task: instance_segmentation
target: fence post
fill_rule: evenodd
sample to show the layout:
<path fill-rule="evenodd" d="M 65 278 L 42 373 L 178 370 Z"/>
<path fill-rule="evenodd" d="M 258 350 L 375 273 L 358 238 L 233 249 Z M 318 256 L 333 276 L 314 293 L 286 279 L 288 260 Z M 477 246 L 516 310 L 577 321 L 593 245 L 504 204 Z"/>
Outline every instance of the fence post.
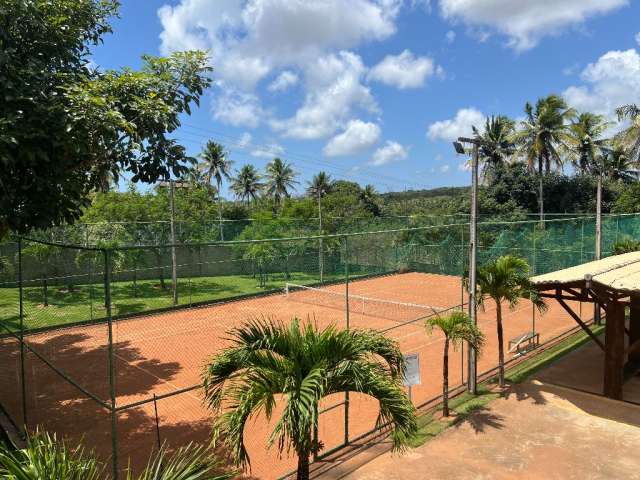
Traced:
<path fill-rule="evenodd" d="M 20 340 L 20 370 L 21 386 L 23 427 L 25 435 L 27 428 L 27 408 L 26 395 L 25 374 L 24 351 L 24 317 L 23 294 L 22 258 L 22 238 L 18 238 L 18 274 L 19 296 L 19 316 L 20 332 L 19 336 Z"/>
<path fill-rule="evenodd" d="M 111 407 L 110 405 L 111 425 L 112 471 L 114 480 L 118 480 L 117 440 L 117 425 L 116 402 L 115 373 L 115 368 L 113 350 L 113 338 L 111 298 L 110 283 L 111 285 L 111 250 L 105 248 L 104 253 L 104 289 L 108 331 L 108 360 L 109 382 Z"/>
<path fill-rule="evenodd" d="M 349 260 L 348 237 L 344 236 L 345 256 L 345 311 L 346 329 L 349 330 L 350 328 L 349 281 Z M 348 446 L 349 442 L 349 393 L 348 389 L 345 393 L 345 405 L 344 428 L 344 444 Z"/>

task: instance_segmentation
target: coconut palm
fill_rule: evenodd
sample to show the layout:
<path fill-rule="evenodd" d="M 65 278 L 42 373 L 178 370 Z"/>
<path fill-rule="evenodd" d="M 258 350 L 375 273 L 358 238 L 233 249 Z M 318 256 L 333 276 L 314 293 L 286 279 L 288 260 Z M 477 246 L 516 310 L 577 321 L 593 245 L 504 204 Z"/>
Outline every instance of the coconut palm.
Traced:
<path fill-rule="evenodd" d="M 266 192 L 273 200 L 275 208 L 279 207 L 281 202 L 282 197 L 288 198 L 290 195 L 290 190 L 294 188 L 298 183 L 295 179 L 295 173 L 291 165 L 277 157 L 267 164 L 266 171 L 266 176 L 267 180 L 266 187 Z"/>
<path fill-rule="evenodd" d="M 619 107 L 616 111 L 619 121 L 627 119 L 631 122 L 627 127 L 616 136 L 616 143 L 625 151 L 628 158 L 634 162 L 640 162 L 640 107 L 634 104 L 630 104 Z"/>
<path fill-rule="evenodd" d="M 238 465 L 250 466 L 250 460 L 244 444 L 244 433 L 248 422 L 256 414 L 263 413 L 271 420 L 277 402 L 282 402 L 279 416 L 269 439 L 269 446 L 276 442 L 279 452 L 292 450 L 298 457 L 297 479 L 309 479 L 309 456 L 319 448 L 312 438 L 318 422 L 318 405 L 322 398 L 339 392 L 352 391 L 368 395 L 378 400 L 380 406 L 377 427 L 389 426 L 394 449 L 402 449 L 417 429 L 415 410 L 402 388 L 405 364 L 403 356 L 396 342 L 375 331 L 365 330 L 338 330 L 334 325 L 320 330 L 310 322 L 302 323 L 295 318 L 287 325 L 267 320 L 255 320 L 230 332 L 231 346 L 210 361 L 203 375 L 206 402 L 214 413 L 214 441 L 220 440 L 228 450 Z"/>
<path fill-rule="evenodd" d="M 223 240 L 222 205 L 221 190 L 223 179 L 231 179 L 231 167 L 233 163 L 228 157 L 228 154 L 222 145 L 210 140 L 206 144 L 200 155 L 203 161 L 197 168 L 202 172 L 204 181 L 209 185 L 214 179 L 216 184 L 216 193 L 218 205 L 218 211 L 220 235 L 221 240 Z"/>
<path fill-rule="evenodd" d="M 479 154 L 479 161 L 482 166 L 482 178 L 487 182 L 490 178 L 495 170 L 506 163 L 508 159 L 514 152 L 513 137 L 515 130 L 515 122 L 511 119 L 503 115 L 493 116 L 486 118 L 484 130 L 481 132 L 474 126 L 472 127 L 475 138 L 480 141 Z"/>
<path fill-rule="evenodd" d="M 265 184 L 261 183 L 261 177 L 260 175 L 253 165 L 248 164 L 243 166 L 238 172 L 231 185 L 232 190 L 237 197 L 248 204 L 252 201 L 256 201 Z"/>
<path fill-rule="evenodd" d="M 380 213 L 380 208 L 378 204 L 378 193 L 373 185 L 367 184 L 360 192 L 359 196 L 362 203 L 366 210 L 367 210 L 377 217 Z"/>
<path fill-rule="evenodd" d="M 609 140 L 603 136 L 610 125 L 603 116 L 587 112 L 583 112 L 573 119 L 568 128 L 566 139 L 566 144 L 563 149 L 576 170 L 583 174 L 589 173 L 593 171 L 595 165 L 605 149 L 609 144 Z"/>
<path fill-rule="evenodd" d="M 319 232 L 321 236 L 323 232 L 322 213 L 322 198 L 333 190 L 333 181 L 330 176 L 326 172 L 322 171 L 313 177 L 307 189 L 307 193 L 314 198 L 317 199 L 318 212 Z M 320 238 L 319 243 L 318 256 L 319 254 L 319 274 L 320 282 L 323 283 L 324 267 L 323 253 L 324 247 L 324 242 L 322 238 Z"/>
<path fill-rule="evenodd" d="M 20 449 L 11 444 L 0 443 L 0 477 L 9 480 L 104 480 L 111 477 L 97 460 L 80 446 L 71 447 L 62 440 L 58 440 L 55 434 L 51 435 L 45 432 L 36 431 L 34 435 L 28 435 L 25 447 Z M 151 457 L 146 467 L 136 477 L 129 469 L 126 474 L 127 480 L 226 480 L 233 476 L 235 472 L 215 473 L 220 468 L 208 449 L 200 446 L 189 445 L 180 449 L 170 456 L 164 447 Z"/>
<path fill-rule="evenodd" d="M 540 216 L 542 221 L 544 216 L 543 185 L 543 173 L 549 174 L 553 163 L 558 168 L 562 168 L 562 159 L 559 153 L 559 147 L 566 144 L 567 134 L 567 120 L 574 116 L 574 110 L 568 107 L 565 101 L 557 95 L 549 95 L 548 97 L 540 98 L 536 103 L 535 107 L 527 102 L 525 106 L 526 119 L 521 122 L 519 131 L 514 135 L 514 141 L 518 148 L 517 153 L 525 158 L 531 171 L 535 171 L 536 167 L 539 178 L 539 194 Z"/>
<path fill-rule="evenodd" d="M 442 316 L 437 315 L 428 319 L 425 323 L 428 334 L 432 333 L 434 328 L 440 330 L 444 335 L 443 366 L 443 416 L 449 417 L 448 392 L 449 349 L 450 345 L 455 349 L 464 342 L 471 344 L 479 354 L 484 343 L 484 335 L 477 326 L 472 323 L 469 317 L 465 312 L 459 311 L 454 311 L 448 315 Z"/>
<path fill-rule="evenodd" d="M 529 265 L 524 259 L 510 255 L 505 255 L 489 262 L 479 268 L 477 272 L 477 302 L 485 310 L 487 300 L 492 299 L 496 306 L 496 321 L 498 345 L 499 385 L 504 387 L 504 356 L 503 333 L 503 302 L 506 302 L 510 309 L 514 309 L 519 303 L 522 298 L 528 298 L 538 310 L 542 312 L 546 309 L 546 305 L 529 280 Z"/>
<path fill-rule="evenodd" d="M 619 145 L 610 149 L 606 149 L 600 157 L 598 166 L 601 170 L 603 175 L 611 180 L 619 182 L 629 182 L 638 180 L 638 170 L 639 162 L 631 160 L 626 153 Z"/>

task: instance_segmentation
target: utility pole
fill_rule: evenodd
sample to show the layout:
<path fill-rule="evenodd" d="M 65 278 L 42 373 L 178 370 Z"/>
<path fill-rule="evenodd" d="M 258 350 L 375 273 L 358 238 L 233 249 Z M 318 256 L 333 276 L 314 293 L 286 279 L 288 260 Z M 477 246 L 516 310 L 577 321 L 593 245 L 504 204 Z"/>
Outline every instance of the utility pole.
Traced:
<path fill-rule="evenodd" d="M 477 229 L 477 200 L 478 178 L 478 161 L 480 140 L 461 137 L 454 143 L 454 147 L 457 153 L 467 153 L 461 143 L 469 143 L 473 145 L 472 152 L 472 164 L 471 169 L 472 179 L 472 190 L 470 224 L 469 267 L 469 316 L 472 323 L 477 325 Z M 470 393 L 477 394 L 477 353 L 475 348 L 470 344 L 468 344 L 468 373 L 467 388 Z"/>
<path fill-rule="evenodd" d="M 597 178 L 596 212 L 595 239 L 595 260 L 601 260 L 602 236 L 602 172 L 599 170 Z M 601 311 L 599 303 L 594 303 L 594 322 L 597 326 L 601 324 Z"/>
<path fill-rule="evenodd" d="M 175 182 L 171 180 L 169 183 L 169 189 L 170 193 L 169 197 L 170 209 L 170 222 L 171 244 L 172 270 L 172 279 L 173 301 L 174 306 L 178 305 L 177 271 L 176 245 L 175 224 L 175 202 L 174 198 L 175 194 Z"/>

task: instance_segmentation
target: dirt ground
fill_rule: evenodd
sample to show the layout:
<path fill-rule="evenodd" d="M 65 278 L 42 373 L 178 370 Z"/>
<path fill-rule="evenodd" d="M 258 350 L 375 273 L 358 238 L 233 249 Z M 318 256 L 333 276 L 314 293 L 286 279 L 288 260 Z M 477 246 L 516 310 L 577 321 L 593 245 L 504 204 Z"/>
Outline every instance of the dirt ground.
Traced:
<path fill-rule="evenodd" d="M 504 398 L 500 398 L 424 445 L 402 456 L 385 453 L 354 470 L 347 463 L 326 473 L 321 480 L 344 478 L 350 480 L 473 479 L 581 479 L 640 479 L 640 459 L 637 448 L 640 443 L 640 407 L 561 387 L 531 381 L 517 386 Z"/>

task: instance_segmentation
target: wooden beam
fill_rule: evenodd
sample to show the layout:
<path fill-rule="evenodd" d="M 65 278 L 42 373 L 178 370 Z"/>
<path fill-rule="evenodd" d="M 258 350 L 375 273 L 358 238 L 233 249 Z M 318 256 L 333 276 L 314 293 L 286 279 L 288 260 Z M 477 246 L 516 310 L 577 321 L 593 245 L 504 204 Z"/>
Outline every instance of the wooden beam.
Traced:
<path fill-rule="evenodd" d="M 590 337 L 604 352 L 605 346 L 602 342 L 589 328 L 573 310 L 566 303 L 563 299 L 559 298 L 557 299 L 560 304 L 578 324 Z"/>
<path fill-rule="evenodd" d="M 629 357 L 627 361 L 640 362 L 640 351 L 636 350 L 631 350 L 633 346 L 638 344 L 640 340 L 640 295 L 633 295 L 631 298 L 630 309 L 629 332 Z"/>
<path fill-rule="evenodd" d="M 625 337 L 624 331 L 625 321 L 625 311 L 624 307 L 616 302 L 611 302 L 608 307 L 607 314 L 607 319 L 605 329 L 605 348 L 604 371 L 604 395 L 610 398 L 622 400 L 623 377 L 624 373 L 625 347 L 624 343 Z"/>

